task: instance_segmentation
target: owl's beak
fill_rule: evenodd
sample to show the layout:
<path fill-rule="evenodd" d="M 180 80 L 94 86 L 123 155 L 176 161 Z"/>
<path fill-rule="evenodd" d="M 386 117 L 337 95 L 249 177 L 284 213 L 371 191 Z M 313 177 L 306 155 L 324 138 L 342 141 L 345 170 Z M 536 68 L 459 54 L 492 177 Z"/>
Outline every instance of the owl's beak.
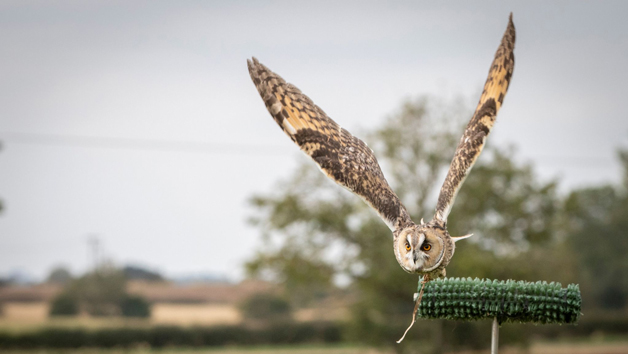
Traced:
<path fill-rule="evenodd" d="M 459 241 L 470 237 L 474 235 L 472 234 L 467 234 L 467 235 L 455 237 L 452 236 L 451 238 L 454 242 L 458 242 Z"/>

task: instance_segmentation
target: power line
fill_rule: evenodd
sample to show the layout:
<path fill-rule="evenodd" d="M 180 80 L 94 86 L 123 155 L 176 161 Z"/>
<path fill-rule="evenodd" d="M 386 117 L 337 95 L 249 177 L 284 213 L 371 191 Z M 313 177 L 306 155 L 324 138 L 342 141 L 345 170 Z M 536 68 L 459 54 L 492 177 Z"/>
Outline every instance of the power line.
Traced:
<path fill-rule="evenodd" d="M 586 156 L 563 156 L 541 155 L 533 155 L 532 158 L 535 164 L 546 164 L 569 165 L 579 165 L 576 167 L 589 168 L 593 165 L 606 165 L 608 166 L 617 164 L 614 159 L 604 157 Z"/>
<path fill-rule="evenodd" d="M 68 135 L 38 134 L 34 133 L 0 132 L 0 140 L 5 140 L 10 143 L 41 145 L 49 145 L 66 146 L 84 148 L 104 148 L 159 151 L 173 151 L 203 153 L 231 154 L 244 155 L 284 155 L 292 152 L 278 146 L 251 145 L 184 141 L 176 141 L 143 139 L 108 137 L 103 137 Z"/>
<path fill-rule="evenodd" d="M 278 146 L 271 146 L 219 143 L 184 141 L 177 141 L 142 139 L 110 137 L 102 137 L 71 135 L 39 134 L 34 133 L 0 132 L 0 140 L 22 144 L 66 146 L 84 148 L 104 148 L 121 149 L 180 152 L 207 153 L 237 155 L 284 155 L 292 153 L 293 149 L 288 150 Z M 583 168 L 589 168 L 593 165 L 603 165 L 610 167 L 616 163 L 612 158 L 589 156 L 579 156 L 536 155 L 528 157 L 534 160 L 535 164 L 545 164 L 576 165 Z"/>

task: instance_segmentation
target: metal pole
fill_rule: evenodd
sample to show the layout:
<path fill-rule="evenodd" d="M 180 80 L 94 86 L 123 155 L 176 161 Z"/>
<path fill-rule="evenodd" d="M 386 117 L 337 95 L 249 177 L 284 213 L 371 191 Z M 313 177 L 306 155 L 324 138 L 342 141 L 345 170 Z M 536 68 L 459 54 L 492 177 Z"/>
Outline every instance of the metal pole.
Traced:
<path fill-rule="evenodd" d="M 496 317 L 495 317 L 492 324 L 492 329 L 491 350 L 491 354 L 498 354 L 499 331 L 499 325 Z"/>

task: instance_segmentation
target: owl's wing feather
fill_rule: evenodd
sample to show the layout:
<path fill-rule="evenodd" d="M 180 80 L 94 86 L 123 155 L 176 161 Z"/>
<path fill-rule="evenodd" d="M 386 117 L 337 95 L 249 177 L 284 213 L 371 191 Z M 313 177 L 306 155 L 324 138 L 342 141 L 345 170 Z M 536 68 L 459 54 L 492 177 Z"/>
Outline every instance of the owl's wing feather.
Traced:
<path fill-rule="evenodd" d="M 380 216 L 393 231 L 411 222 L 406 210 L 388 184 L 372 151 L 363 141 L 355 137 L 331 119 L 305 95 L 296 87 L 286 82 L 253 57 L 252 61 L 247 61 L 250 75 L 269 112 L 280 127 L 301 150 L 316 162 L 319 167 L 326 175 L 337 183 L 363 198 Z"/>
<path fill-rule="evenodd" d="M 511 13 L 508 25 L 489 71 L 488 77 L 483 90 L 479 103 L 473 116 L 465 130 L 454 155 L 451 165 L 439 195 L 436 211 L 435 218 L 445 223 L 457 193 L 481 152 L 487 137 L 495 122 L 496 116 L 502 104 L 511 79 L 514 67 L 514 58 L 515 30 Z"/>

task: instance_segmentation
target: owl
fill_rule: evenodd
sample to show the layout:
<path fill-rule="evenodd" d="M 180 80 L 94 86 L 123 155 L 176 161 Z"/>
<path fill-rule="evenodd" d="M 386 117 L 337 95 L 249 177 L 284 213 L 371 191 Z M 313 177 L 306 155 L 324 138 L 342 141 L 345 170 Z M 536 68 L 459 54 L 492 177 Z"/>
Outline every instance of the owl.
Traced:
<path fill-rule="evenodd" d="M 446 276 L 445 269 L 454 254 L 456 242 L 472 235 L 453 237 L 447 232 L 447 219 L 457 193 L 481 152 L 505 97 L 513 73 L 514 57 L 515 30 L 511 13 L 507 27 L 490 68 L 478 105 L 460 140 L 439 195 L 434 216 L 431 221 L 416 223 L 411 220 L 407 211 L 384 177 L 373 151 L 361 140 L 353 135 L 334 121 L 306 95 L 255 59 L 247 60 L 250 76 L 266 107 L 278 125 L 299 148 L 315 162 L 323 173 L 337 183 L 359 196 L 376 211 L 392 232 L 394 255 L 404 271 L 421 275 L 427 280 Z"/>

